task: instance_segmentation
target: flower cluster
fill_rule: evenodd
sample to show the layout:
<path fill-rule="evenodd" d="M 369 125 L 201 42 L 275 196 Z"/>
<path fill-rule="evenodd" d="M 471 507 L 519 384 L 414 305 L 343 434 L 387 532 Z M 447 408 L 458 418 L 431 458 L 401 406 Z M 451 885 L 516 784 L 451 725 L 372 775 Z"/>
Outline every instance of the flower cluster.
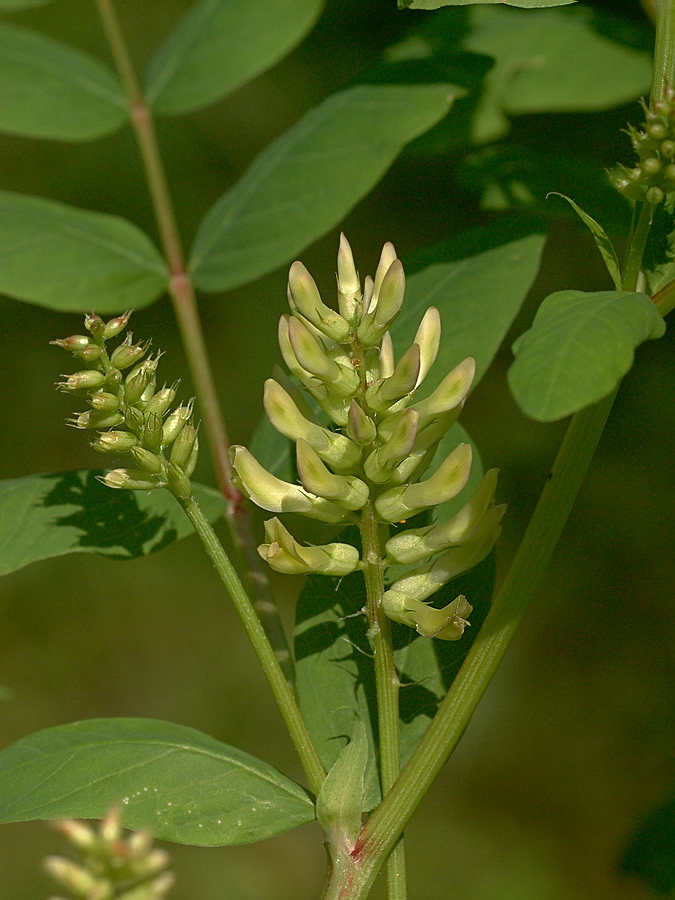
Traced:
<path fill-rule="evenodd" d="M 73 427 L 99 431 L 91 446 L 101 454 L 128 457 L 134 468 L 119 468 L 108 472 L 101 480 L 111 488 L 145 490 L 166 487 L 180 499 L 190 498 L 192 491 L 190 478 L 196 466 L 198 451 L 198 436 L 193 421 L 193 400 L 170 411 L 176 395 L 178 383 L 157 389 L 156 372 L 161 353 L 148 356 L 149 342 L 135 343 L 130 332 L 110 353 L 105 343 L 123 332 L 129 321 L 130 311 L 106 322 L 92 312 L 85 317 L 85 327 L 90 335 L 74 335 L 51 343 L 71 351 L 87 368 L 65 377 L 58 385 L 63 390 L 86 396 L 91 407 L 68 421 Z"/>
<path fill-rule="evenodd" d="M 121 825 L 121 813 L 115 806 L 101 822 L 98 833 L 82 822 L 72 819 L 55 820 L 51 825 L 64 836 L 80 857 L 79 863 L 61 856 L 48 856 L 44 862 L 45 869 L 51 876 L 80 900 L 163 900 L 174 883 L 174 875 L 166 870 L 170 860 L 166 851 L 152 847 L 153 841 L 151 833 L 146 830 L 130 834 L 125 838 Z M 63 900 L 54 896 L 51 900 Z"/>
<path fill-rule="evenodd" d="M 426 311 L 411 346 L 397 362 L 389 329 L 404 304 L 405 271 L 391 244 L 385 244 L 374 279 L 367 277 L 362 288 L 348 241 L 342 235 L 338 257 L 337 296 L 339 313 L 324 304 L 312 276 L 299 261 L 289 269 L 288 297 L 292 315 L 282 316 L 278 329 L 281 353 L 296 382 L 287 378 L 265 382 L 264 407 L 273 427 L 295 442 L 299 484 L 286 483 L 264 469 L 244 446 L 230 448 L 238 487 L 259 506 L 271 512 L 297 512 L 329 524 L 356 523 L 366 513 L 384 526 L 402 522 L 425 510 L 431 510 L 456 496 L 467 483 L 471 466 L 471 445 L 461 443 L 443 460 L 431 476 L 421 480 L 432 461 L 442 438 L 459 416 L 476 370 L 471 357 L 459 363 L 426 399 L 416 400 L 416 393 L 434 362 L 440 345 L 440 315 L 435 307 Z M 490 470 L 471 500 L 451 520 L 397 533 L 386 542 L 384 565 L 414 566 L 384 593 L 383 608 L 389 617 L 410 626 L 422 634 L 455 641 L 462 635 L 471 607 L 462 595 L 441 610 L 425 603 L 446 582 L 483 560 L 499 535 L 504 508 L 493 506 L 497 470 Z M 276 571 L 294 574 L 311 572 L 342 576 L 364 567 L 358 549 L 344 543 L 302 547 L 275 516 L 265 524 L 266 541 L 257 549 Z M 307 401 L 307 394 L 332 423 L 328 428 Z"/>
<path fill-rule="evenodd" d="M 628 199 L 634 201 L 645 201 L 655 205 L 662 202 L 666 194 L 675 191 L 675 89 L 667 88 L 665 100 L 655 102 L 651 109 L 643 103 L 646 120 L 640 131 L 631 125 L 626 129 L 639 160 L 634 168 L 619 165 L 610 171 L 610 179 L 615 188 Z"/>

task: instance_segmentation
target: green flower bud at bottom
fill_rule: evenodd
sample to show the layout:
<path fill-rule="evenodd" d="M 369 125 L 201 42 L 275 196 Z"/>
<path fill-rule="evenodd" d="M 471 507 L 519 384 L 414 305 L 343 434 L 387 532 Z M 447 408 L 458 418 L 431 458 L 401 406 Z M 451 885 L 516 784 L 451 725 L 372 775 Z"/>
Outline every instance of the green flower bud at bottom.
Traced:
<path fill-rule="evenodd" d="M 128 469 L 120 468 L 108 472 L 102 477 L 98 479 L 107 486 L 116 489 L 141 490 L 151 490 L 163 486 L 163 482 L 153 478 L 143 471 L 136 469 Z"/>
<path fill-rule="evenodd" d="M 90 410 L 80 414 L 76 418 L 68 420 L 68 423 L 79 429 L 101 429 L 114 427 L 121 424 L 125 421 L 124 416 L 120 413 L 110 413 L 106 411 Z"/>
<path fill-rule="evenodd" d="M 286 574 L 303 574 L 313 572 L 326 575 L 341 576 L 349 574 L 360 567 L 359 553 L 356 548 L 346 544 L 336 543 L 320 546 L 303 547 L 298 543 L 276 517 L 265 522 L 265 532 L 269 543 L 261 544 L 258 548 L 258 553 L 276 571 Z"/>
<path fill-rule="evenodd" d="M 296 455 L 298 475 L 304 487 L 309 491 L 319 497 L 334 501 L 339 505 L 349 510 L 357 510 L 362 508 L 366 503 L 369 497 L 369 490 L 366 484 L 355 476 L 342 476 L 331 473 L 314 450 L 306 441 L 299 439 L 296 445 Z"/>
<path fill-rule="evenodd" d="M 163 470 L 163 466 L 162 462 L 158 456 L 143 447 L 136 446 L 131 448 L 130 452 L 133 460 L 140 469 L 150 475 L 156 475 L 161 474 Z"/>
<path fill-rule="evenodd" d="M 178 498 L 184 500 L 189 499 L 192 495 L 192 486 L 189 477 L 179 468 L 174 463 L 169 463 L 167 467 L 167 488 Z"/>
<path fill-rule="evenodd" d="M 127 309 L 121 316 L 108 320 L 103 329 L 103 336 L 105 340 L 115 337 L 125 329 L 129 321 L 132 311 Z"/>
<path fill-rule="evenodd" d="M 94 409 L 101 411 L 111 412 L 117 410 L 120 406 L 120 400 L 116 395 L 103 391 L 97 391 L 89 397 L 89 402 Z"/>
<path fill-rule="evenodd" d="M 126 453 L 138 444 L 137 439 L 132 433 L 121 431 L 111 431 L 103 433 L 91 444 L 92 448 L 99 452 L 108 453 Z"/>
<path fill-rule="evenodd" d="M 75 390 L 96 388 L 102 385 L 106 380 L 106 375 L 98 370 L 84 370 L 75 373 L 69 376 L 63 376 L 66 380 L 57 385 L 64 390 Z"/>
<path fill-rule="evenodd" d="M 462 594 L 442 609 L 435 608 L 404 593 L 392 589 L 384 593 L 382 607 L 386 615 L 393 620 L 413 628 L 422 636 L 444 640 L 455 641 L 462 637 L 465 628 L 471 624 L 467 619 L 473 608 Z"/>

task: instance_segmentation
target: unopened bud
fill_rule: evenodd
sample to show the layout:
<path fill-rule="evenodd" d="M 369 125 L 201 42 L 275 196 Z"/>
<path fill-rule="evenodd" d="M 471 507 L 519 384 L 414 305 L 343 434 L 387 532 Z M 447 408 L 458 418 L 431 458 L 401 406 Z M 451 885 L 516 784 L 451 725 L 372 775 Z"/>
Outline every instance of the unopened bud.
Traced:
<path fill-rule="evenodd" d="M 170 407 L 175 397 L 179 382 L 177 382 L 169 388 L 165 387 L 155 393 L 148 403 L 144 410 L 146 417 L 154 414 L 162 417 Z"/>
<path fill-rule="evenodd" d="M 341 234 L 337 260 L 337 277 L 338 305 L 342 317 L 350 323 L 354 321 L 360 311 L 361 297 L 361 287 L 351 248 L 344 234 Z"/>
<path fill-rule="evenodd" d="M 136 446 L 131 448 L 130 452 L 133 459 L 139 469 L 150 475 L 157 475 L 162 473 L 164 468 L 162 462 L 158 456 L 143 447 Z"/>
<path fill-rule="evenodd" d="M 153 478 L 141 470 L 120 468 L 109 471 L 100 479 L 106 486 L 117 489 L 138 490 L 152 490 L 162 486 L 163 482 Z"/>
<path fill-rule="evenodd" d="M 97 391 L 89 397 L 89 402 L 94 409 L 101 411 L 116 411 L 120 406 L 120 400 L 117 395 L 103 391 Z"/>
<path fill-rule="evenodd" d="M 319 342 L 313 336 L 305 325 L 297 317 L 291 317 L 288 323 L 289 330 L 288 335 L 293 352 L 301 367 L 322 381 L 329 384 L 331 389 L 341 396 L 351 396 L 358 390 L 359 382 L 359 375 L 350 367 L 341 365 L 329 357 Z"/>
<path fill-rule="evenodd" d="M 428 398 L 414 404 L 413 408 L 419 413 L 421 423 L 425 424 L 437 417 L 456 408 L 458 416 L 475 376 L 476 364 L 474 358 L 468 357 L 455 367 L 441 382 Z"/>
<path fill-rule="evenodd" d="M 69 390 L 94 389 L 105 383 L 107 377 L 104 373 L 97 370 L 84 370 L 72 374 L 68 376 L 62 376 L 65 380 L 57 385 L 64 390 Z"/>
<path fill-rule="evenodd" d="M 177 437 L 171 447 L 170 459 L 173 464 L 181 469 L 188 463 L 196 440 L 197 434 L 195 427 L 190 424 L 185 424 Z"/>
<path fill-rule="evenodd" d="M 189 477 L 177 466 L 173 463 L 169 463 L 167 467 L 167 487 L 178 499 L 185 500 L 189 499 L 192 495 L 192 486 Z"/>
<path fill-rule="evenodd" d="M 190 457 L 183 468 L 184 474 L 189 478 L 191 478 L 197 465 L 199 452 L 199 440 L 197 436 L 195 440 Z"/>
<path fill-rule="evenodd" d="M 112 366 L 120 370 L 126 369 L 140 361 L 146 353 L 149 348 L 149 342 L 134 344 L 132 342 L 132 335 L 128 334 L 123 342 L 113 352 L 110 358 Z"/>
<path fill-rule="evenodd" d="M 59 833 L 74 847 L 81 851 L 86 852 L 98 847 L 99 841 L 95 832 L 84 823 L 74 819 L 67 818 L 53 820 L 48 824 Z"/>
<path fill-rule="evenodd" d="M 331 473 L 317 454 L 306 441 L 299 439 L 296 446 L 296 453 L 298 474 L 301 482 L 308 491 L 320 497 L 334 501 L 346 509 L 351 510 L 361 509 L 367 501 L 369 496 L 369 490 L 366 484 L 358 478 L 351 476 L 342 476 Z"/>
<path fill-rule="evenodd" d="M 85 315 L 84 323 L 86 328 L 96 337 L 102 337 L 105 329 L 105 324 L 103 321 L 95 312 L 91 311 Z"/>
<path fill-rule="evenodd" d="M 379 484 L 387 482 L 394 468 L 411 453 L 417 436 L 419 420 L 418 414 L 412 409 L 406 411 L 399 419 L 389 440 L 370 454 L 364 464 L 364 471 L 369 480 Z"/>
<path fill-rule="evenodd" d="M 420 369 L 420 346 L 414 343 L 398 362 L 393 374 L 389 377 L 370 386 L 366 392 L 366 401 L 370 407 L 378 412 L 382 412 L 386 410 L 395 402 L 413 391 L 418 381 Z"/>
<path fill-rule="evenodd" d="M 91 444 L 92 448 L 99 452 L 111 454 L 115 453 L 119 454 L 129 452 L 138 442 L 136 437 L 129 432 L 121 431 L 109 431 L 103 433 Z"/>
<path fill-rule="evenodd" d="M 124 416 L 120 413 L 115 412 L 111 413 L 105 411 L 89 410 L 69 420 L 69 424 L 80 429 L 98 429 L 113 428 L 123 423 L 125 420 Z"/>
<path fill-rule="evenodd" d="M 114 337 L 121 333 L 126 328 L 132 311 L 128 310 L 120 316 L 109 320 L 105 325 L 103 331 L 103 336 L 106 340 Z"/>
<path fill-rule="evenodd" d="M 332 340 L 344 343 L 349 337 L 350 331 L 350 325 L 343 317 L 323 303 L 318 289 L 314 280 L 304 265 L 297 260 L 291 265 L 288 282 L 290 294 L 296 311 Z"/>
<path fill-rule="evenodd" d="M 354 400 L 352 400 L 349 410 L 347 426 L 347 435 L 358 444 L 363 445 L 371 443 L 376 439 L 377 431 L 375 424 L 371 418 L 367 416 L 359 404 Z"/>
<path fill-rule="evenodd" d="M 423 317 L 418 328 L 413 342 L 420 346 L 420 366 L 416 388 L 423 382 L 436 359 L 440 345 L 441 329 L 440 313 L 436 307 L 429 307 Z"/>
<path fill-rule="evenodd" d="M 92 347 L 101 350 L 92 341 L 90 337 L 82 335 L 72 335 L 65 339 L 59 339 L 50 341 L 50 345 L 55 345 L 72 352 L 77 353 Z"/>
<path fill-rule="evenodd" d="M 43 863 L 45 869 L 50 876 L 72 891 L 82 897 L 90 897 L 91 893 L 101 883 L 83 867 L 68 859 L 57 856 L 47 856 Z"/>
<path fill-rule="evenodd" d="M 174 410 L 167 418 L 162 427 L 162 446 L 170 445 L 178 436 L 183 427 L 190 418 L 192 414 L 193 404 L 191 400 L 187 405 L 181 405 Z"/>
<path fill-rule="evenodd" d="M 473 609 L 462 594 L 442 609 L 437 609 L 405 593 L 392 588 L 383 595 L 382 607 L 388 617 L 415 629 L 418 633 L 426 637 L 455 641 L 461 637 L 469 623 L 467 619 Z"/>
<path fill-rule="evenodd" d="M 378 343 L 400 312 L 403 302 L 405 291 L 405 276 L 401 260 L 395 259 L 392 263 L 382 281 L 378 292 L 377 278 L 375 284 L 372 310 L 363 319 L 357 330 L 358 337 L 364 346 L 373 346 Z"/>
<path fill-rule="evenodd" d="M 360 565 L 359 551 L 351 545 L 336 543 L 320 546 L 302 547 L 276 517 L 265 522 L 265 532 L 268 543 L 258 546 L 258 553 L 274 570 L 287 574 L 302 574 L 313 572 L 341 577 L 355 571 Z"/>

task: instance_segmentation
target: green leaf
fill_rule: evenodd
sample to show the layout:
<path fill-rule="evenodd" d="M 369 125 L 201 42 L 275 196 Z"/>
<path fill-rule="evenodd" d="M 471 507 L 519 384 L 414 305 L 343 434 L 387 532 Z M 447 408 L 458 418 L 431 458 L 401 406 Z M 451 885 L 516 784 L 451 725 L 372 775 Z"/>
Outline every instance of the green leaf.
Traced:
<path fill-rule="evenodd" d="M 104 64 L 88 54 L 27 29 L 6 23 L 0 23 L 0 83 L 2 87 L 2 101 L 0 105 L 0 130 L 23 136 L 71 141 L 89 140 L 116 131 L 127 119 L 127 105 L 117 78 Z"/>
<path fill-rule="evenodd" d="M 340 580 L 318 575 L 309 575 L 297 605 L 295 637 L 297 688 L 301 709 L 325 766 L 330 770 L 352 732 L 355 715 L 364 723 L 370 748 L 365 784 L 365 809 L 372 809 L 378 802 L 380 795 L 374 748 L 376 744 L 377 722 L 372 652 L 366 637 L 367 623 L 360 613 L 365 603 L 365 588 L 361 572 Z M 407 761 L 460 667 L 487 613 L 494 583 L 495 566 L 493 554 L 473 570 L 450 583 L 434 595 L 434 605 L 443 606 L 463 592 L 474 607 L 471 627 L 458 642 L 439 641 L 422 637 L 404 626 L 392 622 L 395 656 L 402 683 L 400 695 L 402 761 Z"/>
<path fill-rule="evenodd" d="M 512 346 L 516 359 L 507 374 L 510 388 L 521 409 L 529 416 L 540 421 L 551 421 L 565 417 L 599 400 L 612 392 L 633 364 L 635 348 L 644 341 L 661 337 L 665 331 L 665 324 L 649 297 L 643 294 L 613 291 L 590 293 L 569 290 L 555 293 L 545 299 L 537 312 L 531 329 L 520 337 Z"/>
<path fill-rule="evenodd" d="M 494 225 L 468 231 L 446 242 L 419 252 L 405 262 L 406 271 L 414 273 L 408 278 L 403 311 L 392 327 L 391 332 L 398 352 L 402 353 L 412 344 L 416 330 L 428 306 L 437 306 L 441 314 L 443 333 L 438 358 L 426 378 L 420 395 L 430 393 L 453 367 L 468 356 L 473 356 L 477 362 L 476 385 L 492 361 L 536 276 L 545 239 L 539 220 L 514 218 Z"/>
<path fill-rule="evenodd" d="M 132 223 L 117 216 L 86 211 L 47 199 L 0 191 L 0 291 L 17 299 L 65 312 L 85 312 L 95 308 L 99 314 L 117 313 L 127 308 L 140 308 L 151 304 L 166 289 L 168 274 L 164 261 L 148 237 Z"/>
<path fill-rule="evenodd" d="M 264 839 L 313 820 L 314 808 L 308 793 L 268 764 L 191 728 L 159 720 L 135 718 L 110 718 L 89 720 L 42 730 L 13 744 L 0 753 L 0 823 L 63 817 L 101 818 L 115 801 L 123 804 L 124 824 L 134 829 L 150 828 L 158 838 L 200 846 L 236 845 Z"/>
<path fill-rule="evenodd" d="M 162 114 L 178 114 L 195 110 L 217 101 L 273 65 L 289 52 L 307 33 L 318 16 L 324 0 L 257 0 L 251 3 L 234 3 L 229 0 L 200 0 L 188 12 L 150 63 L 146 81 L 146 98 L 155 111 Z"/>
<path fill-rule="evenodd" d="M 495 65 L 487 77 L 482 103 L 474 124 L 474 138 L 481 143 L 493 140 L 509 129 L 505 115 L 531 114 L 542 112 L 593 111 L 619 106 L 648 91 L 651 79 L 651 62 L 649 56 L 608 39 L 593 28 L 587 9 L 527 13 L 502 7 L 475 7 L 472 11 L 473 28 L 464 42 L 465 49 L 495 57 Z"/>
<path fill-rule="evenodd" d="M 349 743 L 341 750 L 337 760 L 328 773 L 317 798 L 316 811 L 317 818 L 324 829 L 331 836 L 333 845 L 354 846 L 361 828 L 363 808 L 364 781 L 369 751 L 368 739 L 365 724 L 356 717 L 353 727 Z"/>
<path fill-rule="evenodd" d="M 531 9 L 566 5 L 577 2 L 577 0 L 399 0 L 399 8 L 405 8 L 430 10 L 448 6 L 460 6 L 478 4 L 505 4 L 516 7 Z"/>
<path fill-rule="evenodd" d="M 633 834 L 623 854 L 620 864 L 620 873 L 636 878 L 661 895 L 672 897 L 675 886 L 675 798 L 671 796 L 651 811 Z"/>
<path fill-rule="evenodd" d="M 176 499 L 166 489 L 148 492 L 116 490 L 107 487 L 97 480 L 97 470 L 81 470 L 50 474 L 40 474 L 0 481 L 0 575 L 8 574 L 36 561 L 75 552 L 94 553 L 120 559 L 131 559 L 148 555 L 192 533 L 193 529 Z M 225 503 L 221 493 L 202 485 L 195 485 L 195 498 L 209 519 L 214 522 L 224 512 Z"/>
<path fill-rule="evenodd" d="M 206 291 L 221 291 L 246 283 L 283 264 L 339 222 L 350 209 L 377 183 L 405 144 L 434 125 L 449 109 L 453 95 L 452 85 L 437 84 L 405 86 L 369 85 L 350 88 L 326 99 L 266 148 L 237 183 L 214 205 L 200 225 L 189 263 L 197 286 Z"/>
<path fill-rule="evenodd" d="M 0 0 L 0 12 L 14 12 L 34 7 L 46 5 L 53 0 Z"/>
<path fill-rule="evenodd" d="M 614 246 L 602 226 L 588 214 L 573 200 L 564 194 L 554 191 L 550 195 L 557 195 L 568 202 L 591 232 L 604 261 L 609 274 L 613 281 L 617 291 L 621 291 L 622 285 L 619 261 Z"/>

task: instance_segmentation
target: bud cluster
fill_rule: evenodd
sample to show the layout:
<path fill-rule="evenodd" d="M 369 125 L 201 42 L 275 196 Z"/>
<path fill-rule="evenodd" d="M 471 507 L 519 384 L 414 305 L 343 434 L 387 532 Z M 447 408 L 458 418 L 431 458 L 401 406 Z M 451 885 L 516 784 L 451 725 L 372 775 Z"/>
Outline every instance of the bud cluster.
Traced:
<path fill-rule="evenodd" d="M 134 343 L 130 332 L 112 351 L 107 348 L 107 341 L 120 335 L 129 323 L 130 311 L 106 322 L 92 312 L 85 317 L 85 327 L 90 335 L 76 335 L 50 342 L 70 351 L 83 362 L 85 368 L 71 375 L 65 375 L 58 388 L 86 397 L 90 408 L 68 420 L 73 427 L 100 432 L 91 446 L 101 454 L 128 458 L 132 467 L 112 469 L 101 480 L 111 488 L 145 490 L 166 487 L 180 499 L 190 498 L 192 491 L 190 480 L 196 465 L 198 453 L 198 435 L 193 420 L 193 400 L 172 409 L 178 385 L 157 387 L 156 372 L 161 354 L 148 355 L 150 342 Z"/>
<path fill-rule="evenodd" d="M 383 526 L 399 523 L 454 498 L 466 485 L 471 469 L 471 445 L 461 444 L 444 459 L 430 477 L 424 478 L 442 438 L 460 415 L 475 373 L 475 360 L 468 358 L 458 364 L 426 399 L 416 400 L 416 393 L 434 362 L 440 345 L 441 329 L 439 311 L 432 306 L 424 315 L 411 346 L 397 362 L 389 329 L 403 307 L 405 272 L 390 242 L 384 246 L 374 279 L 367 276 L 362 288 L 348 241 L 342 235 L 338 257 L 337 288 L 338 312 L 324 304 L 313 278 L 300 261 L 291 266 L 287 290 L 292 315 L 283 315 L 279 324 L 279 343 L 284 360 L 301 389 L 289 378 L 266 381 L 263 401 L 268 418 L 278 431 L 295 442 L 299 485 L 285 482 L 265 470 L 244 446 L 232 446 L 231 455 L 238 487 L 260 507 L 275 513 L 296 512 L 332 525 L 358 523 L 365 511 Z M 461 596 L 441 610 L 424 602 L 446 582 L 483 560 L 498 537 L 504 508 L 492 505 L 498 470 L 490 470 L 471 500 L 451 520 L 397 533 L 386 542 L 384 564 L 415 566 L 384 593 L 383 610 L 393 619 L 415 628 L 420 634 L 451 640 L 460 638 L 472 607 Z M 257 550 L 273 569 L 287 574 L 317 573 L 342 576 L 364 567 L 358 551 L 348 544 L 338 543 L 307 547 L 301 546 L 275 516 L 265 524 L 266 541 Z M 333 423 L 326 428 L 307 401 L 307 393 Z"/>
<path fill-rule="evenodd" d="M 51 825 L 63 835 L 80 857 L 78 862 L 59 856 L 49 856 L 44 861 L 45 870 L 79 900 L 163 900 L 174 883 L 174 875 L 166 870 L 170 862 L 168 852 L 153 847 L 152 835 L 147 829 L 124 836 L 119 808 L 114 807 L 101 822 L 97 833 L 84 823 L 73 819 L 55 820 Z M 63 900 L 53 896 L 50 900 Z"/>
<path fill-rule="evenodd" d="M 642 101 L 646 119 L 640 130 L 631 125 L 626 129 L 638 158 L 637 164 L 632 168 L 617 164 L 609 173 L 610 179 L 615 188 L 630 201 L 645 201 L 655 205 L 663 201 L 664 197 L 675 190 L 675 89 L 667 88 L 665 100 L 655 102 L 651 109 Z"/>

